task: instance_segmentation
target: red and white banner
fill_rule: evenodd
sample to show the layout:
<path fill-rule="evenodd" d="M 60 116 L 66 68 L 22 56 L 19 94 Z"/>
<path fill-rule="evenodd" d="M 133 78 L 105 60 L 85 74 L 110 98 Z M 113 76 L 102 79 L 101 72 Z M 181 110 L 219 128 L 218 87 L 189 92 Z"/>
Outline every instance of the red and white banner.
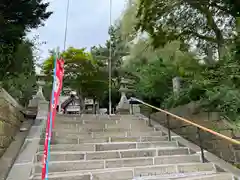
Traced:
<path fill-rule="evenodd" d="M 48 155 L 50 152 L 50 143 L 52 134 L 52 130 L 54 126 L 54 123 L 57 110 L 56 109 L 58 104 L 59 98 L 61 92 L 63 80 L 64 72 L 64 60 L 62 59 L 58 59 L 56 60 L 54 77 L 53 92 L 51 98 L 49 111 L 47 120 L 46 129 L 45 139 L 44 148 L 43 162 L 42 173 L 42 180 L 45 180 L 47 177 L 48 169 L 48 164 L 47 158 L 48 160 Z"/>
<path fill-rule="evenodd" d="M 58 59 L 56 65 L 56 76 L 54 88 L 54 100 L 53 113 L 52 124 L 52 128 L 54 128 L 55 118 L 56 113 L 57 111 L 56 107 L 57 107 L 59 101 L 59 97 L 61 93 L 62 86 L 64 73 L 64 60 L 62 59 Z"/>

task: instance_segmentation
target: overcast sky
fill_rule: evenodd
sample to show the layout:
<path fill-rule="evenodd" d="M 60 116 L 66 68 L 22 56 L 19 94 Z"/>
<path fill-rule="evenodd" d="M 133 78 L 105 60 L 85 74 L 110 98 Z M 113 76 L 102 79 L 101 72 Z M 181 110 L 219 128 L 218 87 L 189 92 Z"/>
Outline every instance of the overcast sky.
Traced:
<path fill-rule="evenodd" d="M 94 45 L 102 44 L 108 39 L 109 15 L 109 9 L 110 5 L 109 0 L 70 0 L 69 18 L 68 29 L 67 42 L 67 46 L 73 46 L 79 48 L 85 47 L 89 48 Z M 67 0 L 49 0 L 50 4 L 49 10 L 53 11 L 53 15 L 45 22 L 45 26 L 38 29 L 32 31 L 29 35 L 29 37 L 33 37 L 35 35 L 39 35 L 39 42 L 45 41 L 47 43 L 45 45 L 41 45 L 40 49 L 41 49 L 40 53 L 41 59 L 45 59 L 48 55 L 48 50 L 58 47 L 63 50 L 64 35 L 65 25 L 66 10 Z M 112 9 L 113 22 L 120 16 L 124 8 L 125 2 L 126 0 L 113 0 Z"/>

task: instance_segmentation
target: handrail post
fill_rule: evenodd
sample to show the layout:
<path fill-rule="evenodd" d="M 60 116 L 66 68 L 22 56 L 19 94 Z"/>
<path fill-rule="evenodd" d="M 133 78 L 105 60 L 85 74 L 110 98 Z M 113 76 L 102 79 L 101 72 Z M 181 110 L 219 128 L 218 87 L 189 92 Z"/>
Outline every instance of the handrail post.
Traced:
<path fill-rule="evenodd" d="M 173 140 L 171 138 L 171 134 L 170 123 L 170 119 L 168 114 L 166 114 L 167 125 L 168 131 L 168 141 L 169 141 Z"/>
<path fill-rule="evenodd" d="M 150 109 L 148 116 L 148 126 L 151 127 L 152 126 L 151 121 L 151 113 L 152 109 Z"/>
<path fill-rule="evenodd" d="M 203 150 L 202 141 L 200 130 L 201 132 L 201 130 L 198 126 L 197 129 L 197 135 L 199 142 L 199 144 L 201 152 L 201 157 L 202 163 L 205 163 L 204 148 Z"/>
<path fill-rule="evenodd" d="M 133 115 L 134 114 L 133 111 L 133 105 L 131 101 L 131 114 Z"/>

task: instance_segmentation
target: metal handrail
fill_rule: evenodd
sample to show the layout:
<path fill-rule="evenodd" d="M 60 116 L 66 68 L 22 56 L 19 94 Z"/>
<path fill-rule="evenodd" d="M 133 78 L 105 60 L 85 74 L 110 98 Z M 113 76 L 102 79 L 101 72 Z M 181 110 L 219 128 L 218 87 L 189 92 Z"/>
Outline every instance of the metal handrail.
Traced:
<path fill-rule="evenodd" d="M 240 145 L 240 141 L 236 140 L 224 135 L 207 128 L 198 124 L 194 123 L 189 120 L 176 115 L 160 108 L 158 108 L 147 103 L 143 101 L 136 98 L 131 97 L 131 100 L 133 100 L 145 105 L 159 111 L 164 113 L 165 114 L 175 118 L 178 120 L 180 120 L 184 122 L 192 125 L 202 130 L 210 133 L 221 138 L 229 141 L 234 144 Z"/>

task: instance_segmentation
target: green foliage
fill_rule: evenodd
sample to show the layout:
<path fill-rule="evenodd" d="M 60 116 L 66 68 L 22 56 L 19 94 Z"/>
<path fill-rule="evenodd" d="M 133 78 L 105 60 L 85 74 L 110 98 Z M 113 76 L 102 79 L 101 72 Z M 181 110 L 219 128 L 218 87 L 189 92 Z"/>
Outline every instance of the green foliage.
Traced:
<path fill-rule="evenodd" d="M 138 21 L 136 29 L 149 34 L 152 39 L 152 45 L 155 47 L 163 46 L 168 42 L 177 39 L 183 40 L 182 42 L 192 45 L 193 43 L 197 45 L 196 50 L 201 54 L 208 54 L 209 47 L 213 48 L 214 50 L 218 52 L 220 59 L 222 56 L 224 47 L 227 43 L 232 41 L 232 33 L 236 25 L 235 20 L 234 12 L 229 11 L 230 6 L 223 1 L 219 2 L 218 0 L 214 1 L 194 0 L 195 1 L 187 0 L 155 0 L 151 1 L 145 0 L 139 0 L 138 11 L 137 17 Z"/>
<path fill-rule="evenodd" d="M 30 41 L 25 39 L 26 33 L 32 29 L 41 26 L 46 19 L 51 15 L 51 12 L 47 12 L 47 8 L 50 4 L 39 0 L 25 1 L 21 0 L 11 1 L 5 0 L 0 1 L 0 60 L 1 64 L 0 69 L 0 81 L 2 82 L 2 86 L 16 99 L 23 105 L 27 105 L 29 100 L 35 92 L 36 88 L 35 62 L 36 58 L 34 55 L 35 48 L 36 46 L 35 41 Z"/>
<path fill-rule="evenodd" d="M 80 96 L 85 97 L 89 97 L 97 99 L 101 99 L 104 91 L 107 87 L 107 82 L 106 73 L 102 70 L 101 66 L 97 62 L 97 61 L 93 59 L 92 55 L 84 49 L 78 49 L 71 47 L 64 52 L 60 53 L 60 56 L 64 58 L 65 62 L 64 65 L 64 87 L 69 87 L 77 91 Z M 48 75 L 49 82 L 53 81 L 52 80 L 52 72 L 54 64 L 54 51 L 52 51 L 49 58 L 44 62 L 43 67 L 44 73 Z M 47 88 L 46 91 L 47 93 Z"/>
<path fill-rule="evenodd" d="M 135 80 L 134 87 L 136 91 L 136 95 L 158 106 L 164 102 L 164 101 L 169 95 L 173 91 L 172 86 L 172 79 L 176 76 L 184 77 L 186 79 L 192 76 L 201 69 L 197 59 L 195 59 L 191 53 L 184 52 L 180 50 L 180 42 L 176 41 L 166 44 L 163 48 L 159 48 L 155 49 L 150 46 L 148 40 L 139 40 L 137 44 L 134 45 L 130 51 L 130 54 L 128 58 L 125 62 L 123 67 L 126 72 L 128 72 L 129 77 Z"/>
<path fill-rule="evenodd" d="M 111 38 L 111 44 L 112 42 L 111 51 L 111 59 L 112 81 L 112 103 L 113 107 L 115 107 L 119 101 L 120 95 L 118 91 L 120 87 L 120 82 L 121 78 L 124 74 L 124 72 L 121 67 L 122 67 L 123 61 L 123 57 L 127 55 L 128 53 L 128 48 L 126 44 L 121 35 L 121 28 L 120 24 L 117 23 L 109 28 L 109 34 Z M 108 108 L 108 90 L 104 87 L 108 86 L 108 76 L 109 66 L 108 68 L 110 53 L 110 40 L 107 40 L 104 46 L 95 46 L 91 48 L 91 53 L 93 57 L 96 61 L 104 75 L 104 79 L 105 81 L 103 86 L 105 90 L 100 92 L 104 92 L 100 103 L 102 107 Z"/>
<path fill-rule="evenodd" d="M 2 86 L 15 98 L 23 105 L 27 105 L 32 96 L 35 92 L 36 88 L 36 84 L 35 63 L 35 59 L 33 53 L 33 43 L 27 40 L 26 39 L 23 43 L 18 46 L 17 50 L 13 55 L 14 59 L 15 59 L 19 60 L 15 62 L 12 66 L 13 70 L 14 68 L 14 73 L 8 74 L 8 76 L 4 78 L 2 82 Z"/>
<path fill-rule="evenodd" d="M 228 118 L 233 121 L 239 121 L 240 113 L 239 109 L 240 105 L 239 95 L 240 83 L 240 53 L 239 32 L 240 34 L 239 21 L 239 12 L 240 6 L 239 2 L 230 0 L 222 1 L 215 0 L 211 1 L 198 0 L 194 1 L 186 0 L 181 1 L 177 0 L 155 0 L 151 1 L 145 0 L 138 0 L 133 3 L 128 5 L 124 13 L 120 22 L 121 26 L 122 36 L 127 37 L 130 41 L 130 45 L 129 54 L 123 64 L 123 68 L 127 76 L 135 81 L 134 87 L 136 91 L 135 95 L 151 103 L 164 108 L 170 108 L 185 104 L 194 101 L 200 101 L 203 109 L 207 111 L 217 111 Z M 174 95 L 172 88 L 172 77 L 179 77 L 182 82 L 182 86 L 178 96 Z M 135 25 L 135 30 L 132 29 Z"/>
<path fill-rule="evenodd" d="M 0 69 L 0 81 L 10 74 L 14 74 L 18 63 L 17 64 L 18 59 L 16 59 L 13 55 L 17 50 L 22 42 L 24 37 L 29 30 L 33 28 L 37 28 L 38 26 L 43 25 L 44 20 L 46 20 L 51 14 L 51 12 L 47 12 L 47 8 L 49 5 L 49 3 L 45 3 L 41 0 L 25 1 L 20 0 L 12 1 L 10 4 L 8 0 L 4 0 L 0 2 L 0 60 L 1 64 Z"/>

